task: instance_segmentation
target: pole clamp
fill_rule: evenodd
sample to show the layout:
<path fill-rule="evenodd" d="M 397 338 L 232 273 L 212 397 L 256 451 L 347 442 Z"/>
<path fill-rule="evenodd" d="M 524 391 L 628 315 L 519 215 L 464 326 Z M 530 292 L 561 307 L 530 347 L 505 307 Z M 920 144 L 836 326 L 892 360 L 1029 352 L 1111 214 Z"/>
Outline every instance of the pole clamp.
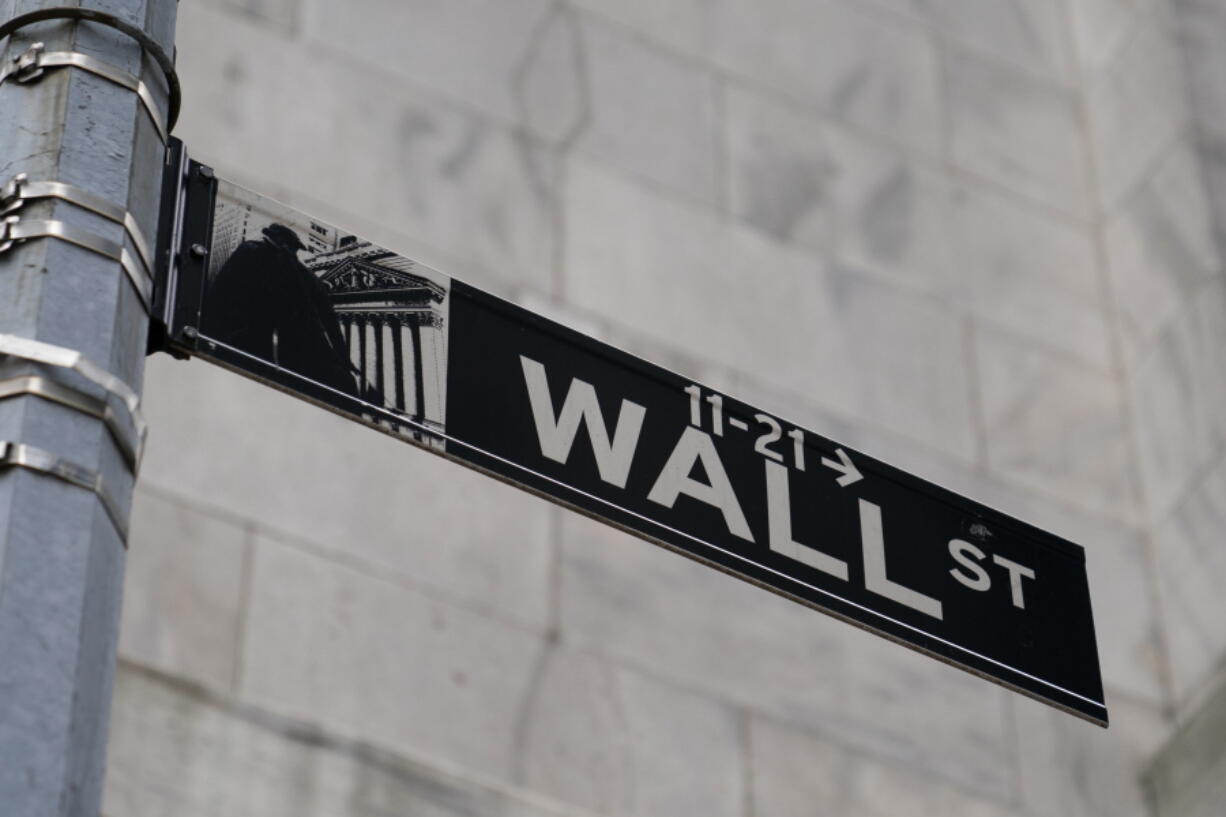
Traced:
<path fill-rule="evenodd" d="M 31 375 L 0 380 L 0 400 L 30 394 L 55 402 L 102 420 L 112 435 L 134 475 L 138 469 L 147 435 L 147 423 L 140 409 L 139 398 L 131 387 L 109 372 L 85 358 L 77 351 L 9 334 L 0 334 L 0 355 L 74 372 L 102 389 L 122 406 L 123 420 L 107 400 L 100 400 L 79 389 L 41 377 Z"/>
<path fill-rule="evenodd" d="M 41 43 L 35 43 L 24 52 L 12 58 L 10 67 L 0 70 L 0 83 L 10 75 L 19 83 L 23 84 L 32 81 L 41 77 L 45 71 L 42 62 L 45 46 Z"/>
<path fill-rule="evenodd" d="M 66 460 L 43 449 L 20 443 L 0 440 L 0 469 L 18 467 L 55 478 L 72 485 L 95 493 L 99 497 L 126 550 L 128 534 L 128 523 L 120 512 L 118 504 L 100 474 L 88 468 Z"/>
<path fill-rule="evenodd" d="M 152 270 L 153 262 L 149 244 L 142 231 L 131 214 L 119 206 L 95 194 L 70 184 L 56 181 L 29 182 L 27 174 L 19 173 L 0 189 L 0 216 L 8 216 L 20 210 L 27 201 L 50 198 L 66 201 L 103 217 L 124 227 L 146 269 Z"/>
<path fill-rule="evenodd" d="M 44 43 L 38 42 L 30 46 L 25 52 L 12 58 L 9 64 L 0 69 L 0 85 L 11 78 L 22 84 L 32 82 L 42 77 L 47 70 L 60 67 L 75 67 L 100 77 L 137 94 L 164 145 L 169 140 L 169 129 L 148 86 L 136 76 L 120 68 L 89 55 L 70 51 L 46 52 Z"/>
<path fill-rule="evenodd" d="M 94 9 L 77 7 L 53 7 L 31 11 L 14 17 L 0 25 L 0 38 L 4 38 L 31 24 L 56 19 L 75 19 L 100 24 L 116 30 L 135 40 L 143 50 L 160 68 L 166 80 L 168 91 L 168 124 L 158 131 L 165 134 L 173 129 L 178 117 L 181 104 L 181 89 L 172 57 L 144 30 L 112 14 Z M 145 103 L 152 113 L 157 107 L 150 104 L 152 97 Z M 44 58 L 42 68 L 51 67 Z M 25 54 L 15 60 L 20 62 Z M 37 71 L 31 67 L 28 71 Z"/>
<path fill-rule="evenodd" d="M 110 405 L 83 391 L 38 375 L 25 375 L 0 380 L 0 400 L 23 396 L 34 396 L 64 406 L 102 421 L 109 431 L 131 472 L 135 476 L 138 472 L 143 440 L 139 438 L 137 432 L 122 425 Z"/>
<path fill-rule="evenodd" d="M 141 301 L 145 311 L 149 313 L 153 287 L 153 279 L 151 273 L 137 262 L 124 246 L 111 240 L 61 221 L 43 220 L 23 221 L 19 215 L 9 215 L 0 222 L 0 256 L 16 244 L 27 240 L 51 238 L 63 241 L 96 253 L 120 264 Z"/>
<path fill-rule="evenodd" d="M 0 189 L 0 216 L 9 216 L 21 209 L 26 202 L 41 199 L 57 199 L 68 202 L 124 226 L 146 270 L 153 270 L 153 255 L 150 250 L 150 244 L 132 214 L 119 206 L 75 185 L 59 182 L 32 182 L 25 173 L 19 173 Z"/>

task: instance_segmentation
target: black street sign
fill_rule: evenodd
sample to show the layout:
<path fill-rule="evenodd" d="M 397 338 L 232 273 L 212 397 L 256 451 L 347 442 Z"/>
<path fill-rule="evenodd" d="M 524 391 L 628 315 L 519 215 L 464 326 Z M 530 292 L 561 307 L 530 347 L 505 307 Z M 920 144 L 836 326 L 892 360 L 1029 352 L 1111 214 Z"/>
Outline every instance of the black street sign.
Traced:
<path fill-rule="evenodd" d="M 180 146 L 169 168 L 160 256 L 171 260 L 158 291 L 159 348 L 207 359 L 601 520 L 711 566 L 1105 726 L 1107 722 L 1082 548 L 898 470 L 767 412 L 665 370 L 225 181 L 185 158 Z"/>

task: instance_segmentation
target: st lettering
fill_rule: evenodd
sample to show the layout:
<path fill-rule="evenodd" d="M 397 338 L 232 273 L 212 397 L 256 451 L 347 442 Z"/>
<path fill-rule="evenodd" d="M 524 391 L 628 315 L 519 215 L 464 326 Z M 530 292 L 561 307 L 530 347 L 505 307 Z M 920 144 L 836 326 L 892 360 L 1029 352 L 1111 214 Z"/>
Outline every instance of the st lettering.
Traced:
<path fill-rule="evenodd" d="M 992 585 L 991 577 L 983 563 L 987 558 L 987 554 L 975 545 L 960 539 L 954 539 L 949 542 L 949 552 L 957 565 L 948 571 L 959 583 L 971 590 L 982 592 L 988 592 Z M 992 563 L 1008 571 L 1012 606 L 1021 609 L 1026 609 L 1023 578 L 1032 580 L 1036 579 L 1036 571 L 997 554 L 992 556 Z"/>

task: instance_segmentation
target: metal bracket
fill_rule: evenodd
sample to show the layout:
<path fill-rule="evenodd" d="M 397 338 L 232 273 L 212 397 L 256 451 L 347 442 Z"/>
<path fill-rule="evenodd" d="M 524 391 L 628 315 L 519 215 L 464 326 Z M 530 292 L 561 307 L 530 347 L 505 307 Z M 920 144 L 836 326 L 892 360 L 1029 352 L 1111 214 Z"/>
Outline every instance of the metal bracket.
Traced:
<path fill-rule="evenodd" d="M 43 238 L 53 238 L 67 242 L 101 255 L 120 264 L 141 301 L 147 313 L 150 308 L 154 279 L 148 269 L 139 266 L 125 247 L 111 240 L 60 221 L 37 220 L 33 221 L 22 221 L 19 215 L 10 215 L 0 222 L 0 255 L 11 248 L 14 244 L 22 241 Z"/>
<path fill-rule="evenodd" d="M 153 262 L 148 242 L 136 221 L 128 211 L 101 197 L 73 185 L 56 181 L 29 182 L 27 174 L 19 173 L 0 189 L 0 216 L 8 216 L 20 210 L 27 201 L 50 198 L 66 201 L 124 226 L 146 269 L 152 270 Z"/>
<path fill-rule="evenodd" d="M 158 281 L 155 290 L 154 308 L 151 313 L 150 352 L 165 351 L 176 357 L 185 358 L 193 355 L 199 343 L 194 329 L 200 327 L 200 316 L 209 262 L 208 248 L 212 245 L 212 238 L 218 180 L 210 168 L 190 160 L 182 143 L 173 137 L 163 178 L 162 204 L 156 253 Z"/>
<path fill-rule="evenodd" d="M 45 52 L 43 42 L 33 43 L 24 53 L 12 58 L 8 65 L 0 69 L 0 85 L 11 77 L 23 84 L 39 79 L 47 69 L 62 67 L 75 67 L 93 74 L 136 93 L 164 144 L 169 141 L 169 130 L 149 88 L 141 79 L 126 71 L 89 55 L 78 52 Z"/>
<path fill-rule="evenodd" d="M 53 477 L 80 488 L 91 491 L 97 495 L 116 529 L 126 550 L 127 547 L 128 527 L 115 499 L 104 483 L 101 475 L 89 469 L 61 458 L 45 450 L 24 444 L 0 440 L 0 468 L 18 467 Z"/>
<path fill-rule="evenodd" d="M 125 407 L 130 425 L 135 430 L 138 441 L 136 448 L 139 458 L 147 433 L 147 424 L 141 411 L 139 397 L 130 386 L 111 373 L 84 357 L 79 351 L 9 334 L 0 334 L 0 354 L 43 365 L 70 370 L 98 386 L 117 399 Z"/>

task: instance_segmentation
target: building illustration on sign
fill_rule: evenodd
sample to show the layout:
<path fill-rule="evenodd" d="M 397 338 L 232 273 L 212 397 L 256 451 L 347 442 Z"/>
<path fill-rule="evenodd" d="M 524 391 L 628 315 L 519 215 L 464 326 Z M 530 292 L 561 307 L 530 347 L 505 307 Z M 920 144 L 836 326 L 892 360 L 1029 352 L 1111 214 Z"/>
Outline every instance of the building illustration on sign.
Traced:
<path fill-rule="evenodd" d="M 351 358 L 365 384 L 383 397 L 383 405 L 441 432 L 445 428 L 446 348 L 447 338 L 446 325 L 447 287 L 419 272 L 416 263 L 367 242 L 348 237 L 341 240 L 337 249 L 314 256 L 306 266 L 327 288 L 346 339 Z"/>
<path fill-rule="evenodd" d="M 416 438 L 423 431 L 445 431 L 449 279 L 410 260 L 272 202 L 234 188 L 232 197 L 219 197 L 214 216 L 214 229 L 205 300 L 227 305 L 228 311 L 205 311 L 214 323 L 204 326 L 216 339 L 295 374 L 412 420 L 419 427 L 397 426 L 399 432 Z M 227 315 L 227 325 L 216 326 L 219 315 Z M 425 435 L 440 446 L 436 436 Z"/>

